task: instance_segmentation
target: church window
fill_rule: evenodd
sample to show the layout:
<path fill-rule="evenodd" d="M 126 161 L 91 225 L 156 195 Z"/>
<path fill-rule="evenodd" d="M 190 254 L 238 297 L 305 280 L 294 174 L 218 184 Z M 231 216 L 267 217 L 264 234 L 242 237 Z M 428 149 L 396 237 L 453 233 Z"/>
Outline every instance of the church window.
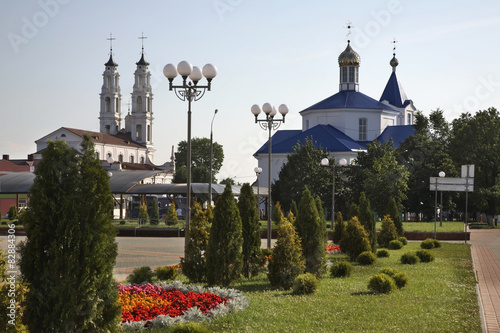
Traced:
<path fill-rule="evenodd" d="M 147 140 L 148 142 L 151 141 L 150 125 L 147 125 Z"/>
<path fill-rule="evenodd" d="M 110 132 L 110 125 L 105 125 L 105 133 L 109 134 Z"/>
<path fill-rule="evenodd" d="M 123 154 L 120 153 L 119 155 L 119 159 L 118 157 L 120 163 L 124 162 L 123 161 Z"/>
<path fill-rule="evenodd" d="M 143 156 L 141 156 L 140 164 L 141 162 L 141 164 L 145 164 L 145 160 Z"/>
<path fill-rule="evenodd" d="M 108 152 L 107 157 L 108 158 L 112 157 L 112 154 Z"/>
<path fill-rule="evenodd" d="M 142 141 L 142 125 L 138 124 L 140 125 L 136 125 L 136 138 L 138 141 Z"/>
<path fill-rule="evenodd" d="M 412 116 L 413 115 L 409 114 L 407 116 L 407 125 L 412 125 Z"/>
<path fill-rule="evenodd" d="M 119 111 L 119 100 L 117 99 L 115 99 L 115 113 L 118 113 Z"/>
<path fill-rule="evenodd" d="M 365 118 L 359 118 L 359 140 L 367 140 L 367 119 Z"/>
<path fill-rule="evenodd" d="M 143 108 L 142 107 L 142 98 L 143 97 L 139 96 L 137 98 L 137 111 L 140 112 L 141 112 Z"/>
<path fill-rule="evenodd" d="M 95 153 L 96 159 L 100 160 L 100 156 L 99 152 L 96 151 Z"/>
<path fill-rule="evenodd" d="M 348 71 L 347 67 L 342 67 L 341 82 L 344 83 L 348 82 L 348 77 L 347 79 L 348 73 L 347 71 Z"/>
<path fill-rule="evenodd" d="M 111 87 L 111 76 L 108 75 L 107 78 L 107 87 L 105 87 L 109 90 Z"/>
<path fill-rule="evenodd" d="M 355 82 L 355 67 L 349 67 L 349 82 Z"/>
<path fill-rule="evenodd" d="M 105 112 L 110 112 L 110 109 L 111 105 L 110 107 L 111 102 L 109 97 L 106 97 L 105 100 Z"/>
<path fill-rule="evenodd" d="M 129 162 L 132 163 L 134 163 L 134 157 L 132 154 L 129 158 Z"/>

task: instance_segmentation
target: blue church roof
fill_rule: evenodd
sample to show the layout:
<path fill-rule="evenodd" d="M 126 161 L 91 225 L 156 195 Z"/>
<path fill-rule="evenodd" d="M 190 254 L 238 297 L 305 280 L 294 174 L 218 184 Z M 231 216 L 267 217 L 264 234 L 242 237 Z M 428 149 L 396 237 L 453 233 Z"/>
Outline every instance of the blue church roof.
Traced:
<path fill-rule="evenodd" d="M 395 147 L 396 148 L 408 137 L 416 134 L 415 129 L 413 125 L 399 125 L 397 126 L 390 126 L 386 127 L 382 133 L 378 136 L 377 140 L 382 144 L 388 142 L 392 139 Z"/>
<path fill-rule="evenodd" d="M 343 90 L 303 110 L 302 112 L 310 110 L 327 109 L 349 108 L 358 109 L 378 109 L 393 110 L 397 111 L 392 107 L 382 103 L 358 91 L 350 90 Z"/>
<path fill-rule="evenodd" d="M 402 87 L 402 86 L 397 78 L 395 70 L 393 71 L 389 79 L 380 99 L 380 102 L 384 101 L 388 101 L 392 105 L 398 107 L 404 107 L 409 104 L 409 101 Z"/>
<path fill-rule="evenodd" d="M 312 138 L 313 142 L 317 143 L 323 148 L 330 152 L 335 152 L 350 151 L 359 149 L 366 150 L 366 141 L 355 141 L 345 134 L 336 128 L 330 125 L 317 125 L 307 131 L 301 131 L 283 140 L 287 133 L 283 134 L 279 132 L 298 132 L 296 131 L 278 131 L 272 138 L 272 153 L 292 153 L 298 141 L 304 144 L 306 138 Z M 268 143 L 267 142 L 253 155 L 268 154 Z"/>

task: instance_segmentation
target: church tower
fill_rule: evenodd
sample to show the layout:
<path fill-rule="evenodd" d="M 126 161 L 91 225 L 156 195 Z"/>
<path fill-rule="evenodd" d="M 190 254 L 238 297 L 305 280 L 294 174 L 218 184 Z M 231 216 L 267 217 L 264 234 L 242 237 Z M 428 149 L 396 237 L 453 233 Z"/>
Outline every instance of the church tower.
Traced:
<path fill-rule="evenodd" d="M 149 70 L 149 64 L 144 57 L 144 47 L 142 47 L 142 52 L 140 60 L 136 63 L 137 67 L 135 73 L 134 72 L 135 81 L 131 95 L 132 103 L 132 107 L 131 114 L 126 116 L 126 131 L 131 132 L 131 139 L 146 146 L 148 150 L 148 158 L 149 162 L 153 162 L 154 151 L 155 151 L 152 138 L 153 134 L 153 120 L 152 101 L 153 97 L 151 85 L 151 74 Z M 148 163 L 148 161 L 144 161 L 143 163 Z M 144 39 L 145 37 L 138 37 Z"/>
<path fill-rule="evenodd" d="M 100 95 L 100 114 L 99 118 L 100 122 L 100 132 L 116 135 L 121 128 L 121 95 L 119 83 L 119 74 L 117 69 L 118 65 L 113 59 L 112 46 L 112 40 L 116 39 L 110 36 L 110 57 L 107 63 L 105 63 L 105 69 L 103 73 L 103 83 Z"/>
<path fill-rule="evenodd" d="M 359 72 L 360 58 L 358 54 L 354 51 L 350 45 L 350 41 L 349 40 L 346 48 L 339 56 L 338 61 L 340 69 L 340 78 L 339 91 L 347 91 L 345 90 L 359 91 Z"/>

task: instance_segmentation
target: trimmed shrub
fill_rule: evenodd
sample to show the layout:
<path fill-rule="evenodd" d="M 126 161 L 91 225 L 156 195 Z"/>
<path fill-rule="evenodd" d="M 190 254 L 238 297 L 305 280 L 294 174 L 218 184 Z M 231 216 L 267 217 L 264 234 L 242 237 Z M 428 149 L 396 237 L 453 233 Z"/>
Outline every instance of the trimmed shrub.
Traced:
<path fill-rule="evenodd" d="M 391 277 L 395 277 L 393 276 L 398 272 L 394 269 L 389 267 L 385 267 L 381 269 L 379 273 L 382 273 L 387 275 Z"/>
<path fill-rule="evenodd" d="M 401 249 L 403 247 L 403 243 L 398 240 L 391 240 L 388 245 L 388 249 L 395 250 Z"/>
<path fill-rule="evenodd" d="M 435 249 L 436 248 L 440 248 L 441 246 L 441 244 L 439 240 L 433 239 Z"/>
<path fill-rule="evenodd" d="M 258 272 L 261 241 L 260 224 L 258 216 L 257 200 L 249 183 L 245 183 L 241 188 L 238 203 L 237 205 L 240 213 L 242 224 L 242 228 L 243 244 L 242 248 L 243 262 L 243 275 L 248 278 L 252 272 Z M 279 202 L 275 205 L 278 206 Z M 283 218 L 281 213 L 281 218 Z"/>
<path fill-rule="evenodd" d="M 360 253 L 367 251 L 371 251 L 371 248 L 368 234 L 360 223 L 357 217 L 353 217 L 347 224 L 343 232 L 341 240 L 339 244 L 343 252 L 347 254 L 352 262 L 358 257 Z"/>
<path fill-rule="evenodd" d="M 397 230 L 392 220 L 389 215 L 385 215 L 383 219 L 381 224 L 381 228 L 377 238 L 378 244 L 382 247 L 388 247 L 388 245 L 390 241 L 398 239 L 398 235 Z"/>
<path fill-rule="evenodd" d="M 416 251 L 416 255 L 417 255 L 421 262 L 430 262 L 435 260 L 434 255 L 427 250 L 423 249 L 421 250 Z"/>
<path fill-rule="evenodd" d="M 409 284 L 409 279 L 406 273 L 402 272 L 396 272 L 392 278 L 393 278 L 397 288 L 400 289 L 404 287 Z"/>
<path fill-rule="evenodd" d="M 132 284 L 140 284 L 144 282 L 153 282 L 154 277 L 154 273 L 149 266 L 145 266 L 138 268 L 134 269 L 132 274 L 130 274 L 127 278 L 127 282 L 131 283 Z"/>
<path fill-rule="evenodd" d="M 389 257 L 390 255 L 389 251 L 385 249 L 379 249 L 378 251 L 377 249 L 376 256 L 380 258 L 386 257 Z"/>
<path fill-rule="evenodd" d="M 383 273 L 378 273 L 370 278 L 368 284 L 368 289 L 376 293 L 389 293 L 396 289 L 396 285 L 394 280 L 389 276 Z"/>
<path fill-rule="evenodd" d="M 435 247 L 435 244 L 434 239 L 428 238 L 426 240 L 422 241 L 422 243 L 420 245 L 421 248 L 424 249 L 431 249 Z"/>
<path fill-rule="evenodd" d="M 336 213 L 336 217 L 334 225 L 334 231 L 333 229 L 332 239 L 335 244 L 338 244 L 340 241 L 342 237 L 342 233 L 344 229 L 344 225 L 342 213 L 340 211 Z"/>
<path fill-rule="evenodd" d="M 162 267 L 158 267 L 156 270 L 156 275 L 158 279 L 162 281 L 167 280 L 174 280 L 178 276 L 179 272 L 178 266 L 164 266 Z"/>
<path fill-rule="evenodd" d="M 182 323 L 174 325 L 169 332 L 174 333 L 210 333 L 210 330 L 204 326 L 196 322 L 189 322 L 187 323 Z"/>
<path fill-rule="evenodd" d="M 293 292 L 296 294 L 310 294 L 315 292 L 318 288 L 318 284 L 319 284 L 318 280 L 313 274 L 309 273 L 304 273 L 306 274 L 301 274 L 296 277 L 293 284 Z"/>
<path fill-rule="evenodd" d="M 125 225 L 126 223 L 126 221 L 124 220 L 120 220 L 119 223 L 121 225 Z"/>
<path fill-rule="evenodd" d="M 414 251 L 409 251 L 401 256 L 401 263 L 403 264 L 407 264 L 411 265 L 419 263 L 420 259 L 419 258 Z"/>
<path fill-rule="evenodd" d="M 399 237 L 398 239 L 405 247 L 408 243 L 408 241 L 406 237 Z"/>
<path fill-rule="evenodd" d="M 352 269 L 352 264 L 346 261 L 338 261 L 334 263 L 333 263 L 330 269 L 331 276 L 337 278 L 345 277 L 349 277 L 351 275 Z"/>
<path fill-rule="evenodd" d="M 371 249 L 374 253 L 377 243 L 377 236 L 376 229 L 375 216 L 370 207 L 370 201 L 366 196 L 365 192 L 361 192 L 359 200 L 359 213 L 358 217 L 361 225 L 364 227 L 367 232 L 370 243 Z"/>
<path fill-rule="evenodd" d="M 8 215 L 9 220 L 13 220 L 18 218 L 18 211 L 15 205 L 11 205 L 9 208 Z"/>
<path fill-rule="evenodd" d="M 165 219 L 165 223 L 168 225 L 170 224 L 174 224 L 178 222 L 178 219 L 176 209 L 175 202 L 173 202 L 169 205 Z"/>
<path fill-rule="evenodd" d="M 356 260 L 358 264 L 366 266 L 371 265 L 373 265 L 376 261 L 376 257 L 374 253 L 370 251 L 367 251 L 363 252 L 358 256 Z"/>
<path fill-rule="evenodd" d="M 403 230 L 403 225 L 400 217 L 398 205 L 394 197 L 391 197 L 389 200 L 387 210 L 388 214 L 394 223 L 395 226 L 398 233 L 398 235 L 402 236 L 404 231 Z"/>

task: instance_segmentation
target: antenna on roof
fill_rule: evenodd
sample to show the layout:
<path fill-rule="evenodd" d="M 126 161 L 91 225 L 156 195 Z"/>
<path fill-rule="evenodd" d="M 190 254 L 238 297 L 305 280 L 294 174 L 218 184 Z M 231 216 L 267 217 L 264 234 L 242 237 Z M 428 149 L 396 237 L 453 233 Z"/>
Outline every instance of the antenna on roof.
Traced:
<path fill-rule="evenodd" d="M 348 21 L 346 24 L 346 26 L 344 28 L 348 29 L 348 31 L 346 35 L 347 39 L 348 39 L 348 43 L 350 43 L 349 37 L 351 34 L 352 33 L 351 28 L 354 28 L 354 26 L 353 26 L 351 21 Z"/>

